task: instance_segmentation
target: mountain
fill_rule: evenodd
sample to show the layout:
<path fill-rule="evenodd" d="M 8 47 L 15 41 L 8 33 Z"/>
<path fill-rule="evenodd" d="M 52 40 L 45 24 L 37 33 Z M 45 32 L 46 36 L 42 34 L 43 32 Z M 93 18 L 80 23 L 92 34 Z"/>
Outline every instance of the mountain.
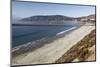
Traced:
<path fill-rule="evenodd" d="M 22 19 L 18 21 L 18 24 L 26 24 L 29 25 L 27 24 L 32 25 L 72 25 L 77 23 L 72 21 L 76 20 L 72 17 L 69 17 L 61 15 L 39 15 L 37 16 L 33 16 L 25 18 Z"/>
<path fill-rule="evenodd" d="M 22 21 L 56 21 L 69 20 L 73 20 L 73 18 L 72 17 L 68 17 L 61 15 L 44 15 L 46 16 L 42 15 L 37 15 L 39 16 L 34 16 L 22 19 Z"/>
<path fill-rule="evenodd" d="M 95 21 L 96 15 L 93 14 L 91 15 L 80 17 L 75 18 L 78 20 L 86 19 L 86 20 L 90 19 L 94 19 Z"/>
<path fill-rule="evenodd" d="M 88 24 L 88 26 L 91 22 L 94 26 L 96 23 L 96 15 L 94 14 L 86 16 L 75 18 L 79 21 L 80 21 L 79 25 L 80 24 L 84 25 L 82 24 Z"/>
<path fill-rule="evenodd" d="M 92 15 L 85 16 L 74 18 L 75 17 L 71 17 L 60 15 L 40 15 L 28 17 L 22 19 L 15 16 L 13 17 L 14 19 L 13 20 L 13 24 L 24 25 L 78 25 L 89 24 L 93 23 L 91 24 L 95 24 L 96 18 L 95 20 L 96 16 L 94 14 Z"/>

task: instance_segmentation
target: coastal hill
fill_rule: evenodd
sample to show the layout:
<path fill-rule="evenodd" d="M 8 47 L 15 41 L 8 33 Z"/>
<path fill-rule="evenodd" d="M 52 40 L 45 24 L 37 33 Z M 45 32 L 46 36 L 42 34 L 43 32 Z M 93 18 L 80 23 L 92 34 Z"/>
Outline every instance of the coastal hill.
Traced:
<path fill-rule="evenodd" d="M 18 21 L 15 23 L 12 24 L 22 24 L 27 25 L 25 24 L 30 25 L 76 25 L 81 23 L 84 24 L 88 21 L 90 21 L 94 22 L 95 20 L 95 15 L 92 15 L 80 17 L 74 18 L 76 17 L 71 17 L 60 15 L 38 15 L 34 16 L 23 18 Z"/>
<path fill-rule="evenodd" d="M 97 16 L 93 14 L 91 15 L 80 17 L 76 18 L 79 19 L 86 19 L 84 18 L 91 19 L 95 19 L 96 17 Z"/>
<path fill-rule="evenodd" d="M 81 21 L 80 24 L 86 24 L 87 22 L 87 24 L 90 23 L 94 24 L 95 26 L 96 22 L 96 15 L 93 14 L 91 15 L 86 16 L 75 18 L 79 21 Z"/>
<path fill-rule="evenodd" d="M 33 16 L 24 18 L 18 21 L 18 24 L 22 24 L 33 25 L 71 25 L 76 24 L 76 22 L 72 22 L 76 20 L 72 17 L 69 17 L 61 15 L 36 15 L 38 16 Z"/>
<path fill-rule="evenodd" d="M 69 17 L 61 15 L 40 15 L 36 16 L 32 16 L 27 18 L 22 19 L 22 21 L 58 21 L 69 20 L 73 20 L 74 18 L 73 17 Z"/>

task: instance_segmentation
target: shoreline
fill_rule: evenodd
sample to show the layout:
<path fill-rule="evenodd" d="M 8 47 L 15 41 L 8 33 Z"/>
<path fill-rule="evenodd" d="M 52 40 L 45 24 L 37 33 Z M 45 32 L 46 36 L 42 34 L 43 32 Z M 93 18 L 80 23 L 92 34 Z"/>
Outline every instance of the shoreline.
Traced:
<path fill-rule="evenodd" d="M 71 34 L 68 34 L 63 37 L 53 41 L 53 42 L 47 44 L 40 48 L 36 49 L 37 50 L 24 54 L 26 55 L 21 55 L 14 58 L 12 58 L 12 65 L 19 65 L 34 64 L 42 64 L 46 63 L 44 64 L 49 63 L 54 63 L 56 59 L 57 60 L 58 59 L 67 51 L 74 45 L 82 39 L 94 29 L 95 29 L 95 26 L 83 26 L 71 32 L 69 33 Z"/>
<path fill-rule="evenodd" d="M 95 41 L 96 43 L 95 38 L 95 34 L 96 36 L 95 30 L 93 30 L 81 40 L 75 45 L 71 48 L 61 57 L 57 60 L 56 59 L 55 63 L 65 63 L 74 62 L 78 62 L 91 61 L 95 61 L 96 59 L 95 50 L 96 46 Z"/>
<path fill-rule="evenodd" d="M 14 57 L 14 54 L 16 55 L 18 53 L 20 52 L 20 54 L 24 52 L 29 52 L 39 48 L 43 46 L 46 44 L 53 42 L 55 40 L 59 38 L 61 38 L 64 37 L 64 35 L 65 35 L 78 28 L 78 27 L 75 26 L 67 30 L 62 31 L 58 33 L 55 36 L 49 38 L 43 38 L 39 40 L 36 40 L 36 41 L 32 41 L 25 44 L 22 44 L 22 45 L 16 46 L 16 47 L 12 48 L 12 53 Z M 21 49 L 24 49 L 24 50 L 21 50 Z M 31 50 L 31 49 L 33 49 Z M 14 52 L 15 52 L 15 53 Z M 13 53 L 14 53 L 14 54 Z"/>
<path fill-rule="evenodd" d="M 73 27 L 67 30 L 62 31 L 56 34 L 56 36 L 61 35 L 62 33 L 62 35 L 67 32 L 68 32 L 77 28 L 76 26 L 74 27 Z"/>

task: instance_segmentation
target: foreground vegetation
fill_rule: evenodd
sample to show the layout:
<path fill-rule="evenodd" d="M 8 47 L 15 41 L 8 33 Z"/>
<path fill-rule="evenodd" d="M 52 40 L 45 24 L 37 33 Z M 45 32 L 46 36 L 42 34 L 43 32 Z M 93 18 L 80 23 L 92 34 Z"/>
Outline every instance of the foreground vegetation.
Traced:
<path fill-rule="evenodd" d="M 90 31 L 92 32 L 83 38 L 83 39 L 70 49 L 61 57 L 57 60 L 56 59 L 55 63 L 63 63 L 72 62 L 76 59 L 78 59 L 78 61 L 86 61 L 87 58 L 91 55 L 91 51 L 89 49 L 93 46 L 95 46 L 96 42 L 96 35 L 95 31 L 97 30 L 92 30 L 94 31 Z M 94 60 L 96 60 L 95 58 Z"/>

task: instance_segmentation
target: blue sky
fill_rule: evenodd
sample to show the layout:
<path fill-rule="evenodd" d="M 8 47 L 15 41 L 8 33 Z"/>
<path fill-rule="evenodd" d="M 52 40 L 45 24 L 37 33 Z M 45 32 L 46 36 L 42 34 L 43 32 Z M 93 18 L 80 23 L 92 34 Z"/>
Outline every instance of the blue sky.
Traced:
<path fill-rule="evenodd" d="M 63 15 L 67 16 L 74 17 L 86 16 L 91 14 L 95 14 L 95 6 L 85 6 L 75 5 L 71 5 L 57 4 L 40 3 L 26 2 L 19 2 L 13 1 L 12 4 L 12 15 L 23 18 L 26 17 L 34 16 L 35 15 Z"/>

